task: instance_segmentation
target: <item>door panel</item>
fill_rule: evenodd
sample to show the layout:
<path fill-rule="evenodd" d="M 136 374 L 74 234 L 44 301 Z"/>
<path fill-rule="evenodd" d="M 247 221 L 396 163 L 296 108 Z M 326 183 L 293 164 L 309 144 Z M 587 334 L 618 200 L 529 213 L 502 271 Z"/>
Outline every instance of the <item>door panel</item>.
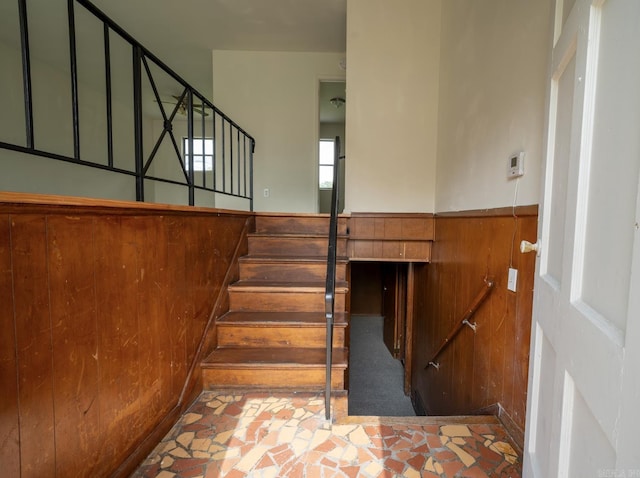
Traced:
<path fill-rule="evenodd" d="M 544 273 L 554 286 L 558 288 L 562 281 L 562 271 L 565 233 L 567 198 L 567 187 L 569 171 L 569 162 L 574 94 L 575 62 L 575 51 L 570 51 L 568 57 L 559 66 L 552 83 L 552 95 L 553 135 L 550 142 L 552 149 L 549 153 L 549 168 L 550 174 L 548 180 L 552 186 L 547 201 L 549 205 L 548 222 L 549 248 L 545 264 Z"/>
<path fill-rule="evenodd" d="M 640 476 L 640 451 L 626 442 L 635 440 L 640 419 L 636 404 L 640 402 L 640 305 L 638 285 L 640 242 L 638 235 L 638 192 L 640 159 L 640 2 L 633 0 L 558 0 L 549 81 L 549 101 L 544 186 L 539 232 L 541 251 L 536 273 L 528 407 L 524 475 L 537 477 L 558 476 Z"/>

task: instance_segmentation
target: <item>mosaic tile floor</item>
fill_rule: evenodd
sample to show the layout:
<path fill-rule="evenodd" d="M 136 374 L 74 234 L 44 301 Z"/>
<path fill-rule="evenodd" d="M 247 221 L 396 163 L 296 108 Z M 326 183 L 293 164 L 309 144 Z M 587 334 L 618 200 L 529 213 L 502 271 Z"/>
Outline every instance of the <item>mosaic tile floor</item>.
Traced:
<path fill-rule="evenodd" d="M 415 424 L 416 420 L 402 424 L 397 420 L 375 424 L 350 422 L 348 417 L 343 424 L 330 424 L 324 418 L 323 398 L 315 394 L 248 394 L 204 392 L 132 476 L 136 478 L 145 477 L 259 478 L 400 477 L 521 477 L 521 458 L 511 445 L 502 426 L 495 424 Z"/>

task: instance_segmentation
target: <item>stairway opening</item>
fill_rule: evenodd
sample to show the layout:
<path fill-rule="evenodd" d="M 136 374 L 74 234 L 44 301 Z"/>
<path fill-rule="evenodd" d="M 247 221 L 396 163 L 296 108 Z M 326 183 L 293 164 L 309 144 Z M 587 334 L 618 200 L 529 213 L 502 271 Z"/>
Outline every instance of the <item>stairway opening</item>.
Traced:
<path fill-rule="evenodd" d="M 385 345 L 383 339 L 383 329 L 384 317 L 360 315 L 351 317 L 350 330 L 349 389 L 349 416 L 416 416 L 410 397 L 404 394 L 404 368 L 401 361 L 393 357 Z"/>
<path fill-rule="evenodd" d="M 406 339 L 403 303 L 406 301 L 406 269 L 403 265 L 374 262 L 351 262 L 351 304 L 349 374 L 349 415 L 380 416 L 416 416 L 409 396 L 405 394 L 406 382 L 404 363 L 404 343 Z"/>

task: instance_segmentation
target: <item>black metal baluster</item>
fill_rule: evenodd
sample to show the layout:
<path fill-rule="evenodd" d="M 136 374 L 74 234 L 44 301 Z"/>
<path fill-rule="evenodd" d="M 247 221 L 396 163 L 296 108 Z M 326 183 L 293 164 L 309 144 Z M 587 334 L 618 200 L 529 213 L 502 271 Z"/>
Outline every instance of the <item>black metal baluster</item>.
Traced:
<path fill-rule="evenodd" d="M 78 81 L 77 57 L 76 44 L 75 25 L 74 0 L 67 0 L 68 10 L 69 41 L 70 61 L 71 86 L 72 100 L 73 128 L 74 154 L 74 158 L 80 161 L 80 142 L 79 119 Z"/>
<path fill-rule="evenodd" d="M 237 170 L 238 168 L 237 188 L 238 186 L 237 193 L 239 195 L 241 195 L 241 185 L 240 164 L 240 132 L 238 128 L 237 131 L 237 151 L 236 155 L 238 166 Z"/>
<path fill-rule="evenodd" d="M 22 64 L 23 85 L 24 95 L 25 118 L 26 138 L 26 146 L 30 149 L 34 149 L 33 111 L 30 54 L 28 27 L 28 18 L 26 0 L 18 0 L 20 28 L 21 42 Z"/>
<path fill-rule="evenodd" d="M 112 107 L 112 88 L 110 46 L 110 37 L 108 24 L 104 23 L 103 25 L 104 39 L 105 73 L 106 100 L 107 130 L 107 144 L 108 166 L 113 167 L 114 158 L 113 151 L 113 130 Z"/>
<path fill-rule="evenodd" d="M 212 161 L 213 177 L 213 184 L 212 186 L 214 190 L 217 188 L 216 174 L 217 168 L 217 161 L 216 163 L 217 154 L 216 156 L 217 150 L 216 127 L 216 111 L 212 109 L 213 135 L 213 157 Z"/>
<path fill-rule="evenodd" d="M 230 122 L 229 131 L 229 138 L 230 156 L 229 160 L 230 166 L 230 193 L 233 194 L 234 186 L 234 165 L 233 142 L 233 126 Z"/>
<path fill-rule="evenodd" d="M 135 151 L 136 190 L 136 201 L 144 201 L 144 174 L 143 170 L 144 166 L 143 161 L 143 125 L 142 102 L 142 48 L 138 45 L 133 45 L 133 76 L 134 86 L 133 90 L 134 96 L 134 129 Z"/>
<path fill-rule="evenodd" d="M 202 110 L 201 119 L 201 132 L 203 152 L 202 173 L 202 187 L 206 189 L 206 164 L 207 160 L 206 155 L 206 143 L 207 145 L 206 136 L 206 119 L 205 121 L 206 115 L 205 116 L 206 111 L 205 108 L 206 108 L 204 100 L 201 97 L 201 106 Z"/>
<path fill-rule="evenodd" d="M 243 182 L 243 189 L 244 195 L 246 198 L 247 194 L 247 143 L 247 139 L 246 135 L 243 135 L 243 171 L 244 175 Z"/>
<path fill-rule="evenodd" d="M 250 189 L 250 211 L 254 211 L 254 176 L 253 163 L 255 148 L 255 139 L 251 138 L 250 140 L 251 144 L 250 155 L 249 160 L 250 158 L 250 179 L 249 183 Z"/>
<path fill-rule="evenodd" d="M 221 125 L 222 149 L 222 192 L 226 192 L 226 160 L 225 153 L 226 155 L 225 134 L 225 119 L 223 116 Z"/>
<path fill-rule="evenodd" d="M 194 157 L 195 153 L 194 148 L 194 143 L 193 132 L 194 134 L 193 116 L 194 112 L 193 107 L 193 92 L 190 88 L 187 93 L 188 111 L 187 120 L 188 148 L 189 152 L 188 157 L 188 191 L 189 205 L 193 206 L 195 203 L 194 174 Z"/>

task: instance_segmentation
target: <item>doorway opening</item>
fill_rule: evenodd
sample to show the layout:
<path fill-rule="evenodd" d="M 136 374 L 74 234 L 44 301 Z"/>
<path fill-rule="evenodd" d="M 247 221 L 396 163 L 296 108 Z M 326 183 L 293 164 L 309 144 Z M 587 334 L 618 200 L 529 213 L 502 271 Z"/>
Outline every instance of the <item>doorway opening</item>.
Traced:
<path fill-rule="evenodd" d="M 318 213 L 329 213 L 331 209 L 331 197 L 334 162 L 333 151 L 333 144 L 336 137 L 340 138 L 341 149 L 340 155 L 345 155 L 346 85 L 346 81 L 339 81 L 321 80 L 319 86 L 319 125 L 318 136 L 319 140 L 318 149 Z M 344 207 L 344 162 L 340 162 L 339 167 L 340 186 L 338 212 L 342 212 Z"/>
<path fill-rule="evenodd" d="M 416 416 L 406 385 L 405 354 L 407 336 L 405 332 L 406 324 L 405 304 L 406 300 L 406 264 L 399 264 L 372 262 L 351 262 L 351 312 L 349 342 L 349 415 L 382 416 Z"/>

